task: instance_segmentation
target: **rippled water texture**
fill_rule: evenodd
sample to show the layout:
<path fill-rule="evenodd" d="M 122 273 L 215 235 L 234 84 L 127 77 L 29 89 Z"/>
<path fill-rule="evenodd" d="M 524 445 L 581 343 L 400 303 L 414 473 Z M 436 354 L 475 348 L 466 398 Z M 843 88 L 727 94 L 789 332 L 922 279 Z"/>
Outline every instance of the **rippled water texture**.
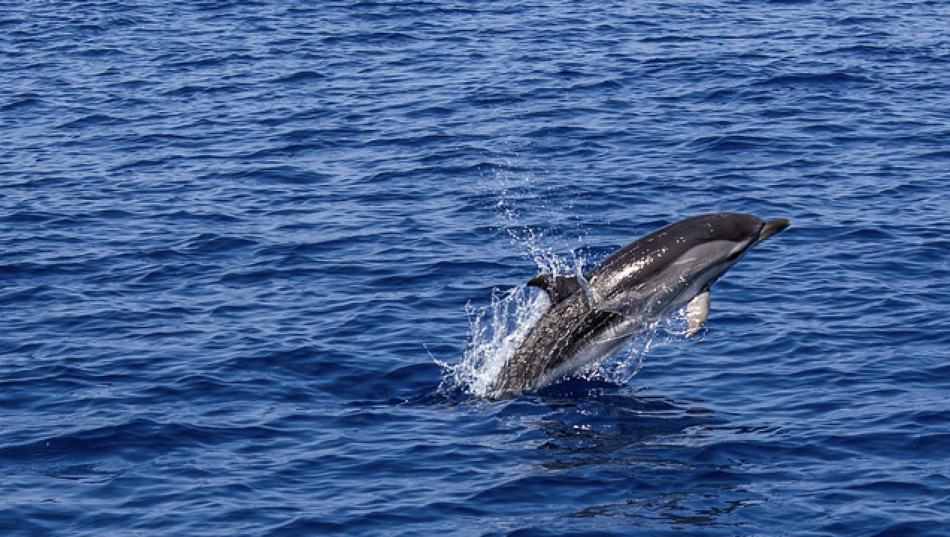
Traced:
<path fill-rule="evenodd" d="M 227 2 L 49 2 L 17 0 L 0 5 L 0 533 L 4 535 L 638 535 L 941 536 L 950 534 L 950 324 L 950 149 L 950 8 L 946 2 L 820 1 L 550 2 Z M 492 298 L 517 289 L 541 267 L 592 263 L 650 230 L 688 215 L 722 209 L 793 219 L 793 227 L 755 249 L 714 288 L 708 330 L 696 340 L 661 334 L 627 384 L 577 379 L 536 394 L 491 404 L 444 380 L 478 337 L 476 318 L 491 319 Z"/>

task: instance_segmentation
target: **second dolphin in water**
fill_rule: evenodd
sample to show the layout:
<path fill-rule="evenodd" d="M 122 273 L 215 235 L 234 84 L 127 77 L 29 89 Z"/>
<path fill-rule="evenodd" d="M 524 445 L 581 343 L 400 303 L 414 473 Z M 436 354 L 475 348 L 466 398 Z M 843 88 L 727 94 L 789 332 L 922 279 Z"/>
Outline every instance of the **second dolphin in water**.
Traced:
<path fill-rule="evenodd" d="M 735 264 L 752 246 L 788 227 L 789 220 L 782 218 L 765 221 L 755 216 L 741 213 L 711 213 L 687 218 L 655 231 L 614 253 L 587 275 L 567 276 L 542 274 L 530 280 L 527 285 L 543 288 L 551 298 L 551 305 L 519 344 L 489 389 L 488 398 L 497 399 L 535 390 L 594 364 L 618 350 L 636 335 L 648 329 L 658 320 L 685 306 L 688 326 L 686 337 L 690 337 L 701 329 L 708 315 L 710 300 L 710 286 Z"/>

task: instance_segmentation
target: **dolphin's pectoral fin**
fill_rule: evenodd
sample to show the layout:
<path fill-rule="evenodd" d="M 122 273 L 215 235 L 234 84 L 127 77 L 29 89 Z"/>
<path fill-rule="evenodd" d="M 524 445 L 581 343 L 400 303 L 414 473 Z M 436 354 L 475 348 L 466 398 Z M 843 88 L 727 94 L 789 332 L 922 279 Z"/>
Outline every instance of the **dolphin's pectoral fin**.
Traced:
<path fill-rule="evenodd" d="M 687 305 L 686 312 L 688 327 L 685 337 L 690 338 L 698 332 L 703 326 L 708 317 L 710 304 L 710 292 L 707 290 L 694 297 Z"/>
<path fill-rule="evenodd" d="M 556 304 L 570 295 L 578 292 L 581 288 L 580 284 L 575 276 L 553 276 L 550 274 L 541 274 L 529 280 L 526 285 L 540 288 L 547 292 L 551 300 L 552 304 Z"/>

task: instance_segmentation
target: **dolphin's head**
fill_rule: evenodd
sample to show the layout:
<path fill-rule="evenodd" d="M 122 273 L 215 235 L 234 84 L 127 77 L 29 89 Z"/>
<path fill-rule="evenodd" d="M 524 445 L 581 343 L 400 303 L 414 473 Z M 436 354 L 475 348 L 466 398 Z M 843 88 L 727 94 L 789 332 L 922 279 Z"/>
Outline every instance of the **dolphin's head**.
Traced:
<path fill-rule="evenodd" d="M 733 244 L 735 252 L 743 252 L 751 246 L 760 242 L 780 232 L 790 225 L 790 221 L 784 217 L 770 220 L 763 220 L 751 214 L 739 213 L 712 213 L 687 219 L 678 223 L 699 243 L 717 242 Z"/>
<path fill-rule="evenodd" d="M 720 239 L 729 240 L 739 240 L 744 237 L 761 236 L 760 240 L 779 232 L 789 226 L 790 222 L 787 218 L 779 218 L 771 220 L 764 220 L 750 214 L 730 212 L 721 212 L 700 215 L 685 219 L 671 226 L 679 226 L 689 229 L 706 227 L 705 240 L 712 240 Z"/>
<path fill-rule="evenodd" d="M 790 225 L 790 220 L 783 218 L 764 220 L 750 214 L 740 213 L 713 213 L 690 218 L 671 225 L 671 229 L 678 227 L 676 235 L 684 237 L 682 255 L 679 261 L 684 265 L 682 272 L 684 280 L 702 282 L 701 286 L 706 288 L 736 263 L 751 247 L 783 230 Z"/>
<path fill-rule="evenodd" d="M 698 215 L 681 220 L 651 233 L 613 254 L 591 273 L 590 283 L 601 296 L 612 297 L 624 304 L 633 304 L 643 299 L 639 295 L 649 295 L 657 288 L 675 289 L 669 282 L 681 282 L 687 285 L 681 297 L 690 298 L 702 290 L 706 289 L 734 265 L 754 245 L 788 227 L 789 220 L 782 218 L 767 221 L 750 214 L 730 212 L 721 212 Z M 637 295 L 630 299 L 629 291 Z M 627 306 L 617 306 L 618 311 Z"/>

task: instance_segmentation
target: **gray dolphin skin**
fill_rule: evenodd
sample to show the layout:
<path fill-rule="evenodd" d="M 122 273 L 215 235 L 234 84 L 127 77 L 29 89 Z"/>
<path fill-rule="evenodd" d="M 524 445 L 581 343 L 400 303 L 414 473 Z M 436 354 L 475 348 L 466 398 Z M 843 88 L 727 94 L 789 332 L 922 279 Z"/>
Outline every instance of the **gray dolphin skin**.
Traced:
<path fill-rule="evenodd" d="M 645 236 L 614 253 L 588 274 L 575 276 L 542 274 L 530 280 L 527 285 L 543 288 L 551 298 L 551 305 L 520 343 L 488 390 L 488 398 L 496 400 L 536 390 L 590 366 L 620 349 L 632 338 L 648 329 L 658 320 L 685 306 L 688 326 L 686 337 L 694 336 L 702 327 L 708 315 L 710 300 L 710 287 L 754 245 L 783 230 L 790 225 L 789 219 L 781 218 L 765 221 L 750 214 L 722 212 L 694 216 L 671 224 Z"/>

